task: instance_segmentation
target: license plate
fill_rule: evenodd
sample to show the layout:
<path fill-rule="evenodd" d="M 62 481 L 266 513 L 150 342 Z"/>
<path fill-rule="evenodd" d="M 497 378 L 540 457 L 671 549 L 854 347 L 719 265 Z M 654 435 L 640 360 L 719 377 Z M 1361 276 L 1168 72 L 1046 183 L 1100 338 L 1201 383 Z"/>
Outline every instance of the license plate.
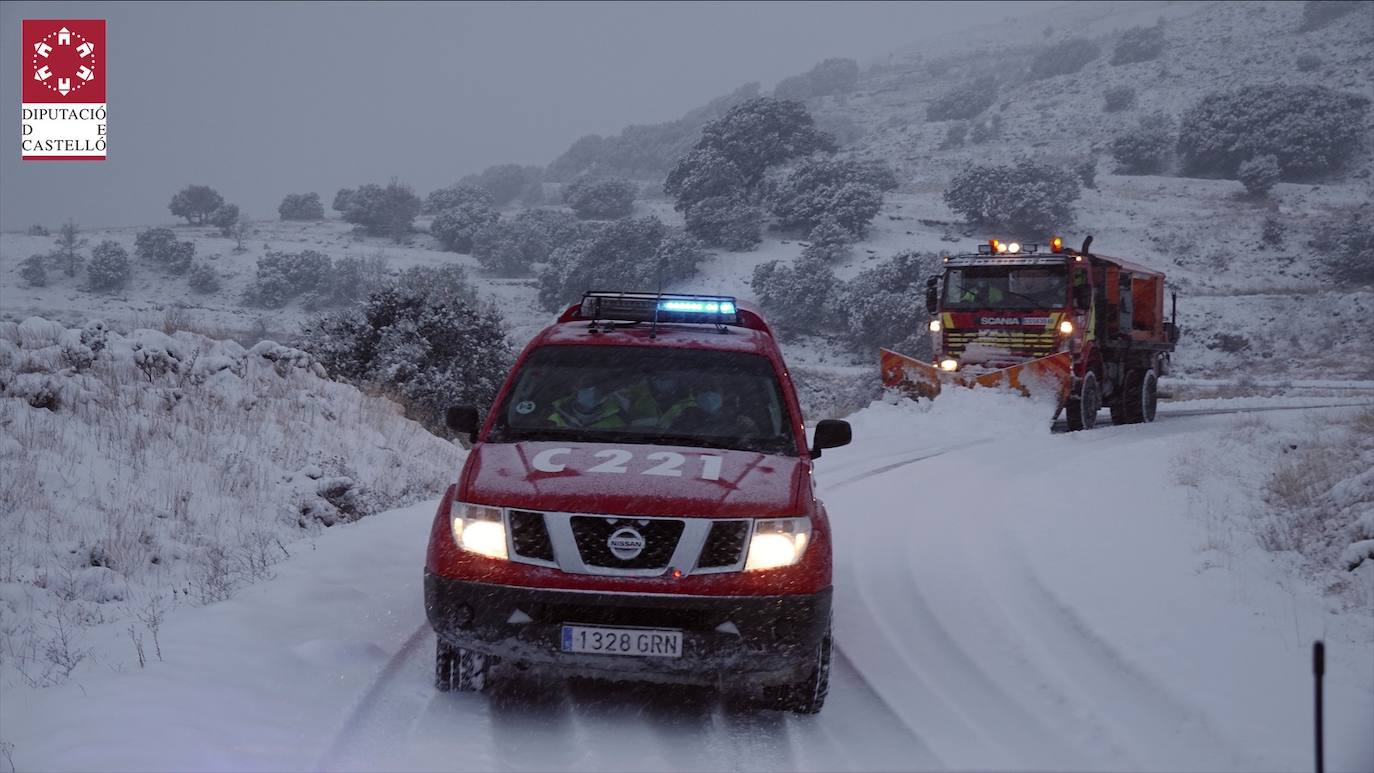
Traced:
<path fill-rule="evenodd" d="M 561 651 L 575 653 L 588 653 L 617 655 L 663 657 L 682 657 L 682 632 L 677 630 L 569 625 L 563 625 Z"/>

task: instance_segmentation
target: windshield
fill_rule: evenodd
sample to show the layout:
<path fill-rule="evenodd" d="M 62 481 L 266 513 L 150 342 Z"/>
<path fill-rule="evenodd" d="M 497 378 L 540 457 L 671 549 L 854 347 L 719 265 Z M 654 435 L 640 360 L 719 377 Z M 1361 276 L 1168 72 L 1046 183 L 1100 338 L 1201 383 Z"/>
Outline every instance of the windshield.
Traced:
<path fill-rule="evenodd" d="M 490 442 L 575 439 L 594 442 L 649 443 L 727 448 L 797 455 L 789 418 L 773 367 L 767 358 L 747 353 L 620 346 L 546 346 L 531 352 L 498 412 Z"/>
<path fill-rule="evenodd" d="M 1067 285 L 1066 270 L 1059 268 L 1025 267 L 974 267 L 949 270 L 946 276 L 944 304 L 945 309 L 1015 309 L 1058 308 L 1067 304 Z"/>

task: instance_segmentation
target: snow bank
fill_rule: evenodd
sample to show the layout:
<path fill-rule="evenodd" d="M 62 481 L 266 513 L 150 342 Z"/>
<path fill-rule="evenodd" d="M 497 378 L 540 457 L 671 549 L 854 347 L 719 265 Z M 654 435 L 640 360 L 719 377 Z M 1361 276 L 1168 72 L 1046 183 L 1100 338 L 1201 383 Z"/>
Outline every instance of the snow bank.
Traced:
<path fill-rule="evenodd" d="M 295 544 L 329 526 L 436 495 L 456 473 L 463 452 L 405 419 L 395 404 L 328 380 L 306 353 L 265 340 L 247 351 L 235 342 L 141 328 L 121 337 L 98 322 L 72 329 L 39 317 L 0 327 L 0 605 L 0 678 L 44 685 L 61 679 L 89 654 L 80 642 L 86 626 L 180 605 L 213 603 L 272 573 L 272 566 L 299 548 Z"/>

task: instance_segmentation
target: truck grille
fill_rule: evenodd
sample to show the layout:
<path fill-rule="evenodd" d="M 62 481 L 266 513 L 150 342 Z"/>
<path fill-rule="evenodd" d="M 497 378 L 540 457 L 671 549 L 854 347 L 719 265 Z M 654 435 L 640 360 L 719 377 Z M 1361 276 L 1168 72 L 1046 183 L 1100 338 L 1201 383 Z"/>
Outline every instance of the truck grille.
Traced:
<path fill-rule="evenodd" d="M 681 519 L 647 519 L 574 516 L 571 520 L 571 530 L 583 562 L 589 566 L 626 569 L 653 569 L 666 567 L 674 552 L 685 527 Z M 607 543 L 612 534 L 625 527 L 633 528 L 643 537 L 645 544 L 641 552 L 633 558 L 622 559 L 613 554 Z"/>
<path fill-rule="evenodd" d="M 1041 357 L 1054 353 L 1057 341 L 1054 331 L 1042 332 L 1030 332 L 1007 330 L 947 330 L 945 337 L 946 353 L 952 356 L 960 356 L 970 343 L 1005 350 L 1009 355 L 1021 357 Z"/>
<path fill-rule="evenodd" d="M 748 521 L 735 520 L 733 521 L 716 521 L 712 524 L 711 529 L 703 546 L 698 564 L 699 568 L 715 568 L 732 566 L 738 563 L 742 554 L 748 529 Z"/>
<path fill-rule="evenodd" d="M 542 513 L 533 511 L 511 510 L 509 516 L 512 542 L 516 554 L 529 558 L 550 561 L 554 560 L 553 548 Z"/>

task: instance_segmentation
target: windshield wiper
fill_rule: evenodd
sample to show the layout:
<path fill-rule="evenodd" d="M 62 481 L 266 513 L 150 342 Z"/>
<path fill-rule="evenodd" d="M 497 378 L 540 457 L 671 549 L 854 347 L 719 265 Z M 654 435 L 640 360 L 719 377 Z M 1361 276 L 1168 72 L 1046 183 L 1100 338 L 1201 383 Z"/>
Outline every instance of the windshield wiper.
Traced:
<path fill-rule="evenodd" d="M 1045 304 L 1039 299 L 1028 296 L 1018 292 L 1007 289 L 1007 293 L 1029 301 L 1032 305 L 1032 308 L 1044 308 L 1053 304 Z"/>

